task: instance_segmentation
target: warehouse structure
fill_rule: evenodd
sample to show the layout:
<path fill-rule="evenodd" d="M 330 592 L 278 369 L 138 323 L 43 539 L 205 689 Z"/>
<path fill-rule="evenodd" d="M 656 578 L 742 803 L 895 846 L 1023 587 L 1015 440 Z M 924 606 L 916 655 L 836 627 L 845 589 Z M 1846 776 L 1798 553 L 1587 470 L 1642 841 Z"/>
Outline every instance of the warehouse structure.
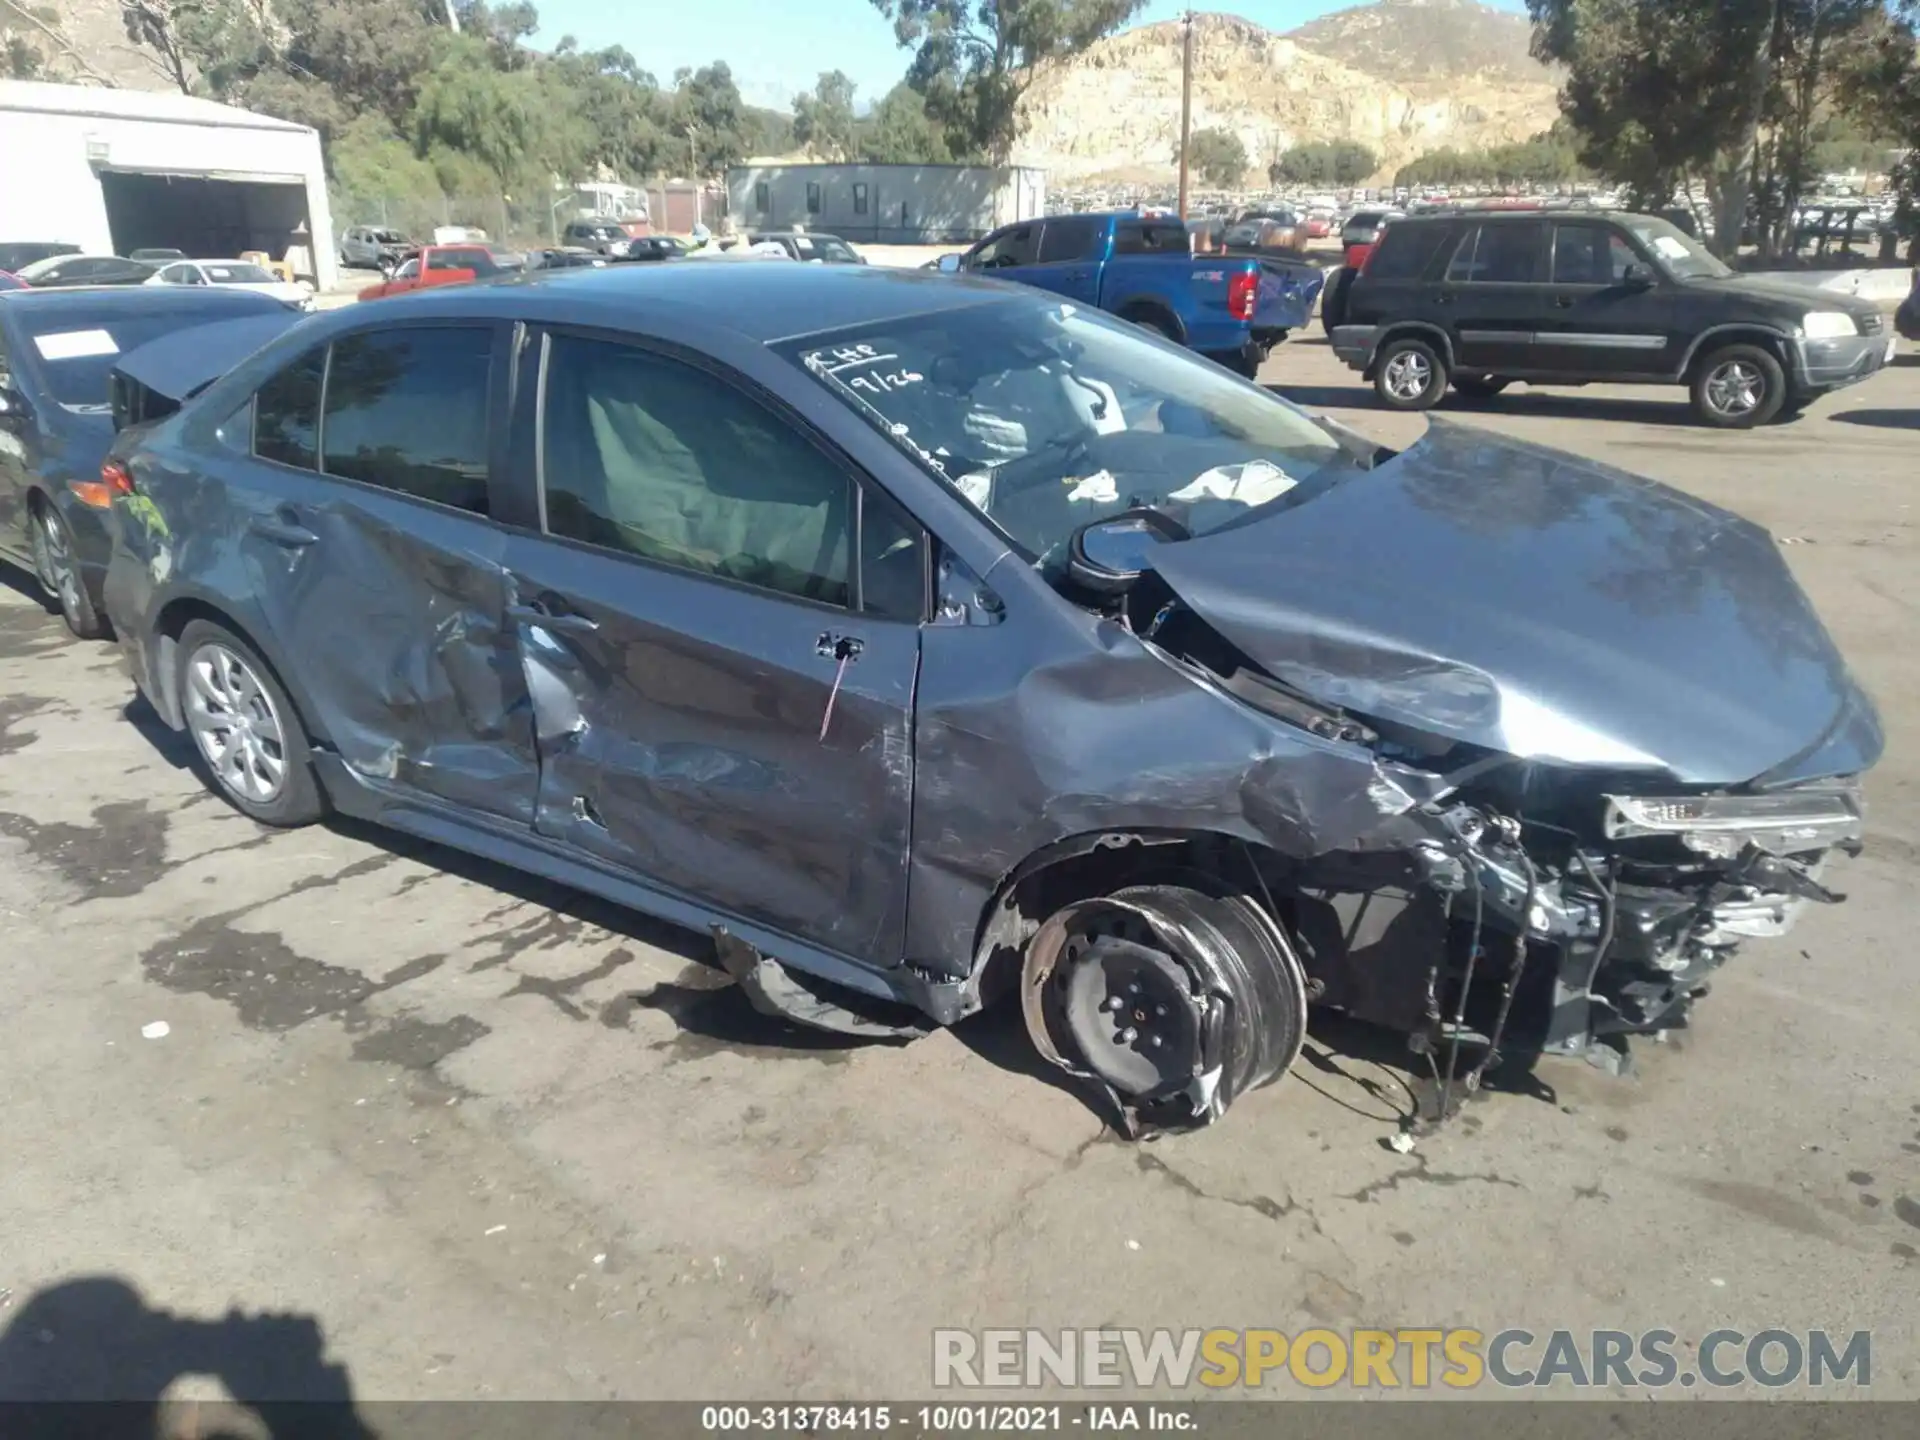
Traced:
<path fill-rule="evenodd" d="M 0 80 L 0 241 L 73 243 L 87 253 L 123 255 L 140 248 L 175 248 L 195 257 L 228 257 L 254 250 L 291 263 L 296 273 L 324 287 L 336 279 L 336 256 L 319 137 L 310 128 L 181 94 Z"/>
<path fill-rule="evenodd" d="M 736 231 L 787 230 L 798 226 L 868 243 L 895 244 L 957 243 L 976 239 L 1003 225 L 1045 213 L 1045 172 L 1036 168 L 945 165 L 790 164 L 771 161 L 735 167 L 728 172 L 728 214 Z"/>

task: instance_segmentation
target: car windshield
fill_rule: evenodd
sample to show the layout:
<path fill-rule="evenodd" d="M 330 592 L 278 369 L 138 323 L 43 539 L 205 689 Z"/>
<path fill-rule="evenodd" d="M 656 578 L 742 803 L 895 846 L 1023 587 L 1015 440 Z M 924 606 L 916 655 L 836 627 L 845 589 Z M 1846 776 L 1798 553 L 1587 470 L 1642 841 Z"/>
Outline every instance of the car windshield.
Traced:
<path fill-rule="evenodd" d="M 1698 241 L 1667 221 L 1652 217 L 1636 217 L 1628 221 L 1629 230 L 1671 278 L 1679 279 L 1724 278 L 1734 273 Z"/>
<path fill-rule="evenodd" d="M 968 500 L 1030 558 L 1044 560 L 1087 523 L 1142 505 L 1163 512 L 1196 534 L 1228 526 L 1257 506 L 1303 501 L 1362 464 L 1326 428 L 1287 403 L 1123 323 L 1067 305 L 1021 299 L 949 310 L 802 341 L 784 348 L 789 358 Z"/>
<path fill-rule="evenodd" d="M 37 372 L 56 402 L 71 410 L 102 411 L 108 408 L 110 370 L 121 356 L 207 317 L 202 309 L 143 309 L 136 315 L 116 314 L 103 308 L 62 308 L 58 313 L 23 316 L 20 322 L 28 335 Z"/>
<path fill-rule="evenodd" d="M 201 271 L 210 282 L 217 284 L 255 284 L 272 283 L 278 278 L 257 264 L 234 262 L 204 263 L 200 266 Z"/>

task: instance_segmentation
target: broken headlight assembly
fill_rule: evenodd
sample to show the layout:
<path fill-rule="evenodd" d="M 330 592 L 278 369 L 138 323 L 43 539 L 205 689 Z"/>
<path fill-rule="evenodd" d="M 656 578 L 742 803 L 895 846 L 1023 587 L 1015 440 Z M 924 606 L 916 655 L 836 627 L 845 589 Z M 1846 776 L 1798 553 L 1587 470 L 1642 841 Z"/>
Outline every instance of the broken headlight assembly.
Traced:
<path fill-rule="evenodd" d="M 1677 838 L 1692 851 L 1712 858 L 1732 859 L 1750 844 L 1773 855 L 1797 854 L 1859 844 L 1864 828 L 1864 810 L 1858 784 L 1844 783 L 1751 794 L 1724 794 L 1668 797 L 1605 795 L 1603 829 L 1609 841 L 1660 836 Z"/>

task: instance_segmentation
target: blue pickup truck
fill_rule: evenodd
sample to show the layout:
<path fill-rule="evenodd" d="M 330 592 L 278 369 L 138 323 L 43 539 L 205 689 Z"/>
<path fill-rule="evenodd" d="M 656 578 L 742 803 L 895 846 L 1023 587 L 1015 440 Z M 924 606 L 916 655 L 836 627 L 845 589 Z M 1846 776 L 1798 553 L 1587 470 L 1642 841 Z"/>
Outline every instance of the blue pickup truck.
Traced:
<path fill-rule="evenodd" d="M 1150 328 L 1251 378 L 1271 347 L 1307 323 L 1324 278 L 1310 263 L 1232 255 L 1192 255 L 1186 226 L 1181 220 L 1120 212 L 1052 216 L 1019 222 L 995 231 L 963 253 L 941 257 L 935 266 L 945 272 L 979 273 L 1043 288 Z"/>

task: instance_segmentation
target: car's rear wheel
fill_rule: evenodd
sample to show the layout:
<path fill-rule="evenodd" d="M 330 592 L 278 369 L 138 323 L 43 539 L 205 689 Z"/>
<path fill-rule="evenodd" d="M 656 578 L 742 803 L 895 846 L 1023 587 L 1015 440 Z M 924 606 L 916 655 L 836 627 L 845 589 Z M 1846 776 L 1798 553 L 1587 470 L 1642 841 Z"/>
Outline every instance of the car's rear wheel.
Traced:
<path fill-rule="evenodd" d="M 195 621 L 188 625 L 178 640 L 177 695 L 206 780 L 229 804 L 262 824 L 294 828 L 319 819 L 327 807 L 313 770 L 311 753 L 299 715 L 272 671 L 246 642 L 213 621 Z"/>
<path fill-rule="evenodd" d="M 35 506 L 32 522 L 32 549 L 37 579 L 48 595 L 57 602 L 67 627 L 78 638 L 91 640 L 102 637 L 107 631 L 87 594 L 74 551 L 71 534 L 55 506 L 43 501 Z"/>
<path fill-rule="evenodd" d="M 1495 376 L 1459 376 L 1454 379 L 1453 386 L 1457 393 L 1468 399 L 1483 400 L 1494 398 L 1507 389 L 1512 382 L 1506 378 Z"/>
<path fill-rule="evenodd" d="M 1402 411 L 1418 411 L 1432 408 L 1445 395 L 1449 382 L 1448 367 L 1436 348 L 1425 339 L 1403 337 L 1388 342 L 1381 350 L 1376 362 L 1374 382 L 1377 396 L 1387 408 Z"/>
<path fill-rule="evenodd" d="M 1177 883 L 1132 886 L 1060 909 L 1041 926 L 1028 947 L 1022 974 L 1022 1007 L 1031 1039 L 1047 1060 L 1107 1091 L 1136 1128 L 1188 1129 L 1217 1120 L 1238 1097 L 1278 1078 L 1294 1063 L 1305 1035 L 1307 988 L 1301 965 L 1276 923 L 1247 896 L 1211 894 Z"/>
<path fill-rule="evenodd" d="M 1120 317 L 1176 343 L 1180 343 L 1179 331 L 1173 321 L 1163 312 L 1151 307 L 1141 306 L 1121 312 Z"/>
<path fill-rule="evenodd" d="M 1754 345 L 1736 344 L 1723 347 L 1706 356 L 1696 367 L 1691 387 L 1692 405 L 1698 419 L 1715 428 L 1733 429 L 1754 428 L 1775 418 L 1786 402 L 1786 378 L 1779 359 L 1766 350 Z"/>

